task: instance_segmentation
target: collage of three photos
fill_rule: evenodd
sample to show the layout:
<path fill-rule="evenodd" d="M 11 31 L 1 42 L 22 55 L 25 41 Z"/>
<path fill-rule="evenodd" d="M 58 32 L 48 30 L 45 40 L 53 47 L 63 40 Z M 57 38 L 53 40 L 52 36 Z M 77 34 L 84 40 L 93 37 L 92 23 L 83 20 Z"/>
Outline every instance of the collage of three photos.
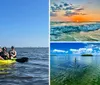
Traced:
<path fill-rule="evenodd" d="M 0 85 L 100 85 L 100 0 L 0 0 Z"/>

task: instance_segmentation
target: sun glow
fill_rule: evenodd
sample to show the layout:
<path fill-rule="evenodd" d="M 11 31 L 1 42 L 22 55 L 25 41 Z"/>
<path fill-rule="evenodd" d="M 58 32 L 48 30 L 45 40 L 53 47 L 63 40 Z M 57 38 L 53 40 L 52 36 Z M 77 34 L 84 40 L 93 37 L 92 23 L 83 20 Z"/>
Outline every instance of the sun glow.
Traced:
<path fill-rule="evenodd" d="M 89 18 L 85 16 L 86 17 L 82 16 L 74 16 L 70 19 L 75 22 L 79 22 L 90 21 L 90 19 Z"/>

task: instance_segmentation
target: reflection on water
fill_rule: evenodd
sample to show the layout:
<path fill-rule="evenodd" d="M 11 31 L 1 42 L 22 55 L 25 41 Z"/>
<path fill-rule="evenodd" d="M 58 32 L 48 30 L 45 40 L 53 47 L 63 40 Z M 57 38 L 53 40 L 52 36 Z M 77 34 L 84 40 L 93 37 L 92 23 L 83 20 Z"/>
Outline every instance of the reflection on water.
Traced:
<path fill-rule="evenodd" d="M 61 55 L 63 56 L 51 56 L 51 62 L 50 60 L 51 64 L 51 85 L 100 85 L 100 56 L 92 56 L 88 57 L 88 56 L 83 57 L 78 55 L 73 55 L 65 56 Z"/>

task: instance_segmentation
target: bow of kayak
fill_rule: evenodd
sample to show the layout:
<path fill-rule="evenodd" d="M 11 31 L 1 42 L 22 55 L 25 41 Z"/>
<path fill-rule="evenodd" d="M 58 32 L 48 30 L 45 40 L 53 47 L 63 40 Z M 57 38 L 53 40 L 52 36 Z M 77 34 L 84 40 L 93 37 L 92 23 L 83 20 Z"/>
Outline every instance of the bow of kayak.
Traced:
<path fill-rule="evenodd" d="M 14 59 L 10 59 L 12 60 L 0 60 L 0 65 L 3 65 L 1 64 L 6 65 L 7 65 L 15 63 L 17 61 Z"/>
<path fill-rule="evenodd" d="M 28 62 L 28 58 L 27 57 L 23 57 L 21 58 L 16 58 L 5 60 L 0 60 L 0 65 L 7 65 L 12 64 L 16 62 L 22 63 L 27 62 Z"/>

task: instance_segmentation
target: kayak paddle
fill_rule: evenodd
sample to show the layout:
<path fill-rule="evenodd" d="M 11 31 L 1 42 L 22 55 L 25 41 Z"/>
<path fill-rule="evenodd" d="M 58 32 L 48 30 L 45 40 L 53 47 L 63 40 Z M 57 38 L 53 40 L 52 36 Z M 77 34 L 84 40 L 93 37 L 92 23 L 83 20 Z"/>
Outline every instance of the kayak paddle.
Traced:
<path fill-rule="evenodd" d="M 21 63 L 28 62 L 28 58 L 26 57 L 21 57 L 23 58 L 14 59 L 18 62 Z"/>

